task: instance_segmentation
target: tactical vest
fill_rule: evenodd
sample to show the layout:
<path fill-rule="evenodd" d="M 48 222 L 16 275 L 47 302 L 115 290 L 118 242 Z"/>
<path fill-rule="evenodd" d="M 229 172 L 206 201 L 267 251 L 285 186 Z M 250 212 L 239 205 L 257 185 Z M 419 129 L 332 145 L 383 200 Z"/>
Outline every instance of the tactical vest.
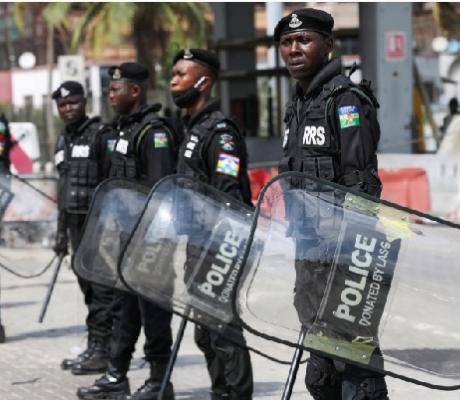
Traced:
<path fill-rule="evenodd" d="M 322 87 L 320 92 L 305 104 L 299 101 L 287 103 L 284 121 L 286 125 L 283 143 L 283 157 L 279 166 L 280 172 L 291 171 L 303 172 L 308 175 L 331 181 L 337 181 L 342 175 L 340 157 L 341 152 L 340 141 L 340 132 L 336 132 L 336 126 L 331 110 L 335 97 L 347 91 L 351 91 L 358 95 L 362 101 L 374 107 L 378 104 L 371 94 L 366 94 L 359 86 L 354 84 L 346 77 L 342 75 L 338 75 Z"/>
<path fill-rule="evenodd" d="M 182 144 L 179 154 L 178 173 L 193 177 L 201 181 L 209 184 L 212 171 L 209 171 L 206 161 L 206 156 L 205 151 L 213 139 L 215 135 L 222 134 L 229 131 L 228 125 L 232 126 L 232 132 L 236 133 L 237 139 L 237 144 L 240 148 L 239 154 L 241 154 L 239 176 L 240 188 L 242 195 L 246 202 L 250 202 L 251 197 L 248 177 L 247 172 L 247 151 L 244 139 L 244 136 L 236 122 L 229 118 L 225 117 L 221 111 L 214 111 L 200 122 L 194 125 L 191 130 L 187 132 L 186 137 Z"/>
<path fill-rule="evenodd" d="M 118 138 L 114 145 L 113 152 L 111 156 L 109 174 L 110 177 L 122 177 L 136 180 L 145 178 L 142 174 L 140 167 L 139 152 L 141 143 L 144 136 L 150 129 L 165 127 L 165 121 L 152 111 L 144 113 L 143 117 L 131 124 L 127 124 L 121 128 Z M 169 138 L 174 147 L 174 138 L 168 129 Z"/>
<path fill-rule="evenodd" d="M 100 155 L 97 148 L 97 139 L 106 126 L 100 123 L 100 119 L 97 117 L 84 122 L 84 126 L 80 127 L 81 134 L 69 142 L 65 135 L 61 135 L 58 142 L 55 155 L 55 164 L 60 176 L 58 187 L 58 200 L 59 208 L 68 212 L 78 214 L 87 213 L 94 189 L 100 183 L 103 178 L 100 163 Z"/>

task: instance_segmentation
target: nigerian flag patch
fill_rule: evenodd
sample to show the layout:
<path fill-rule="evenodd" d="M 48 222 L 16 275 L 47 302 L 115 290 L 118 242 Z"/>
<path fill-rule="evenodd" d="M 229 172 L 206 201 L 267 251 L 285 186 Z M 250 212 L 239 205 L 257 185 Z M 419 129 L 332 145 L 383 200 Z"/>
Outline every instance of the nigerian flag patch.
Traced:
<path fill-rule="evenodd" d="M 340 128 L 342 129 L 351 127 L 360 126 L 360 118 L 358 110 L 358 107 L 355 105 L 349 105 L 351 106 L 347 106 L 339 107 L 339 112 Z"/>

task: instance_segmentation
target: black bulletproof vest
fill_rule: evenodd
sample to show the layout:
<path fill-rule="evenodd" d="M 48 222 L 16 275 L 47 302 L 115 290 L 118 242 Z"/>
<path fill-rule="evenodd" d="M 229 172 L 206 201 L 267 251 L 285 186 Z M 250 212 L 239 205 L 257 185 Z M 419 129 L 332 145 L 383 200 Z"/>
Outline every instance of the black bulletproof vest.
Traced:
<path fill-rule="evenodd" d="M 86 121 L 78 129 L 77 136 L 70 138 L 63 134 L 60 137 L 56 147 L 55 158 L 56 167 L 60 176 L 58 187 L 58 200 L 59 208 L 70 213 L 87 213 L 92 195 L 96 186 L 100 183 L 103 178 L 100 163 L 100 155 L 97 148 L 97 136 L 101 134 L 105 127 L 97 116 Z"/>
<path fill-rule="evenodd" d="M 326 84 L 322 86 L 321 90 L 307 99 L 297 99 L 287 104 L 284 122 L 286 126 L 283 144 L 283 157 L 280 163 L 280 172 L 291 171 L 298 171 L 330 181 L 334 181 L 341 176 L 340 151 L 340 135 L 335 129 L 335 123 L 331 119 L 330 107 L 335 94 L 349 89 L 351 85 L 349 79 L 342 75 L 337 75 Z"/>
<path fill-rule="evenodd" d="M 193 126 L 186 134 L 179 152 L 178 173 L 193 177 L 205 183 L 210 183 L 210 177 L 213 172 L 209 170 L 206 164 L 206 156 L 205 151 L 215 135 L 222 133 L 228 132 L 228 124 L 232 127 L 237 136 L 237 145 L 240 146 L 239 151 L 241 155 L 239 176 L 240 188 L 242 196 L 246 203 L 250 204 L 251 195 L 249 181 L 247 171 L 247 150 L 243 135 L 240 128 L 232 119 L 228 118 L 220 111 L 214 111 Z"/>
<path fill-rule="evenodd" d="M 139 163 L 139 146 L 144 135 L 151 129 L 161 127 L 165 125 L 165 121 L 155 113 L 160 108 L 153 106 L 147 108 L 144 112 L 140 112 L 139 115 L 123 124 L 117 128 L 118 132 L 118 138 L 115 143 L 110 161 L 109 177 L 122 177 L 132 179 L 142 179 L 146 178 L 142 174 Z"/>

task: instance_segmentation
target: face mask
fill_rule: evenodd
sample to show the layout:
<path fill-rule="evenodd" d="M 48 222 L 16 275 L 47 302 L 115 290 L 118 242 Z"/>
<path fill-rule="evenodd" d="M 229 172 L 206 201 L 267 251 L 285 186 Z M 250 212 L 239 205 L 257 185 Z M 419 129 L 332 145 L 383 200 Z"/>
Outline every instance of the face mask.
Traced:
<path fill-rule="evenodd" d="M 204 81 L 205 77 L 201 77 L 197 82 L 197 83 L 190 88 L 182 91 L 171 91 L 172 98 L 175 104 L 180 108 L 186 108 L 189 106 L 194 104 L 200 96 L 201 92 L 197 87 Z"/>

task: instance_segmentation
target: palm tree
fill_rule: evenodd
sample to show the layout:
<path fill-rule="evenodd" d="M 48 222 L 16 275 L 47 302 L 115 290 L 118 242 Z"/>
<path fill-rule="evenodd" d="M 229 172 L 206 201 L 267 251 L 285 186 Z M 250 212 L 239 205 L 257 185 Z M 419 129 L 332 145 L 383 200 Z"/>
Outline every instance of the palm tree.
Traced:
<path fill-rule="evenodd" d="M 67 54 L 77 53 L 83 44 L 87 44 L 97 58 L 106 46 L 119 44 L 127 39 L 132 39 L 136 51 L 138 61 L 148 66 L 151 74 L 151 83 L 153 87 L 157 82 L 157 72 L 161 67 L 162 71 L 169 71 L 172 55 L 181 48 L 205 45 L 209 24 L 206 18 L 209 14 L 210 8 L 207 3 L 173 3 L 97 2 L 80 3 L 65 2 L 61 3 L 49 3 L 42 8 L 44 16 L 50 30 L 58 38 Z M 19 28 L 24 27 L 25 15 L 30 4 L 17 2 L 15 6 L 15 17 Z"/>
<path fill-rule="evenodd" d="M 451 38 L 458 38 L 460 35 L 460 26 L 459 22 L 460 18 L 460 9 L 458 4 L 445 2 L 438 3 L 433 3 L 433 13 L 435 18 L 439 25 L 444 36 Z"/>
<path fill-rule="evenodd" d="M 168 71 L 172 54 L 182 47 L 204 46 L 208 25 L 205 15 L 209 10 L 209 6 L 205 3 L 85 3 L 87 8 L 84 16 L 74 31 L 70 48 L 75 51 L 82 43 L 87 42 L 96 54 L 107 45 L 119 43 L 123 38 L 131 36 L 136 49 L 138 61 L 148 66 L 150 72 L 152 87 L 157 83 L 157 68 L 163 66 L 163 71 Z"/>

